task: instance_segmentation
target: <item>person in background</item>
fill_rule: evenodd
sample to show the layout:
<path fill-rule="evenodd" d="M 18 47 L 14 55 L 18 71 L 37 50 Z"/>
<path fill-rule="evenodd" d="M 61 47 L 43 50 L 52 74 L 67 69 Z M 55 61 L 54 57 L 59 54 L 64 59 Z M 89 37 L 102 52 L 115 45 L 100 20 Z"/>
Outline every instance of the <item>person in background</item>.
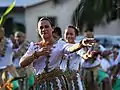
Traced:
<path fill-rule="evenodd" d="M 117 57 L 119 53 L 119 49 L 120 49 L 119 45 L 113 45 L 112 50 L 113 53 L 112 53 L 110 61 L 111 65 L 112 66 L 113 66 L 117 65 L 118 61 L 117 62 Z"/>
<path fill-rule="evenodd" d="M 85 30 L 83 35 L 85 36 L 83 37 L 90 38 L 94 38 L 94 33 L 92 29 L 87 29 L 88 30 Z"/>
<path fill-rule="evenodd" d="M 82 75 L 84 83 L 86 90 L 99 90 L 101 88 L 104 90 L 110 89 L 109 90 L 113 89 L 111 87 L 110 79 L 108 74 L 102 70 L 100 65 L 101 59 L 100 54 L 106 50 L 105 48 L 101 48 L 99 41 L 95 39 L 96 41 L 96 43 L 91 47 L 86 47 L 80 50 L 79 52 L 80 56 L 84 59 L 84 61 L 82 65 L 82 73 L 83 71 Z M 94 35 L 92 31 L 88 30 L 86 30 L 84 34 L 85 39 L 86 38 L 90 38 L 95 36 Z"/>
<path fill-rule="evenodd" d="M 52 32 L 53 36 L 53 37 L 56 41 L 60 39 L 61 37 L 62 39 L 62 35 L 61 28 L 59 27 L 55 27 L 53 33 Z"/>
<path fill-rule="evenodd" d="M 110 55 L 113 53 L 110 51 L 105 51 L 101 53 L 102 59 L 101 58 L 100 64 L 102 68 L 105 72 L 109 73 L 110 67 L 111 67 L 110 60 Z"/>
<path fill-rule="evenodd" d="M 100 54 L 104 52 L 105 54 L 105 51 L 101 51 L 99 46 L 100 45 L 96 43 L 92 48 L 93 49 L 89 50 L 87 54 L 84 54 L 82 55 L 85 60 L 85 61 L 82 66 L 83 68 L 83 73 L 84 81 L 86 89 L 87 90 L 112 90 L 110 79 L 109 75 L 102 69 L 100 63 L 101 65 L 101 60 L 99 56 Z"/>
<path fill-rule="evenodd" d="M 118 58 L 119 50 L 119 45 L 113 45 L 111 52 L 112 52 L 110 55 L 110 65 L 109 72 L 110 76 L 113 74 L 116 67 L 118 63 L 117 56 Z"/>
<path fill-rule="evenodd" d="M 14 42 L 13 40 L 14 48 L 13 61 L 13 62 L 16 67 L 20 67 L 19 64 L 20 59 L 24 54 L 27 50 L 29 46 L 29 42 L 26 40 L 25 39 L 25 34 L 22 32 L 18 31 L 14 33 Z"/>
<path fill-rule="evenodd" d="M 66 54 L 64 55 L 60 65 L 60 69 L 62 69 L 65 75 L 66 76 L 69 83 L 69 86 L 70 90 L 83 90 L 82 84 L 80 76 L 81 61 L 81 57 L 76 53 L 78 52 L 73 52 L 75 53 Z M 65 39 L 66 43 L 73 44 L 77 43 L 75 41 L 77 35 L 78 37 L 78 32 L 77 28 L 71 25 L 69 26 L 65 29 L 64 37 L 64 41 Z"/>
<path fill-rule="evenodd" d="M 100 51 L 103 51 L 107 49 L 105 48 L 101 45 L 99 40 L 94 37 L 94 33 L 92 29 L 88 29 L 84 31 L 84 38 L 95 38 L 96 42 L 99 46 Z M 85 48 L 86 48 L 86 47 L 85 46 Z M 88 50 L 88 49 L 87 48 L 87 50 Z"/>
<path fill-rule="evenodd" d="M 25 68 L 21 68 L 19 64 L 20 63 L 20 59 L 28 49 L 30 43 L 28 43 L 30 42 L 26 40 L 26 38 L 25 33 L 18 31 L 17 30 L 14 34 L 14 48 L 13 61 L 14 64 L 17 68 L 17 70 L 20 76 L 22 77 L 27 75 L 27 81 L 26 81 L 25 79 L 23 83 L 22 81 L 21 83 L 21 88 L 20 86 L 21 89 L 25 88 L 25 89 L 29 88 L 33 85 L 34 81 L 34 71 L 32 66 L 31 65 Z M 22 85 L 24 83 L 25 82 L 28 82 L 25 84 L 27 85 Z M 17 48 L 15 45 L 18 45 Z"/>
<path fill-rule="evenodd" d="M 112 78 L 111 76 L 112 80 L 113 90 L 119 90 L 120 88 L 119 84 L 120 86 L 120 50 L 118 54 L 118 55 L 115 61 L 117 61 L 117 64 L 113 73 L 112 74 Z"/>
<path fill-rule="evenodd" d="M 4 83 L 6 83 L 8 79 L 12 78 L 17 77 L 19 76 L 17 72 L 15 66 L 14 68 L 12 60 L 13 56 L 13 45 L 12 41 L 4 36 L 5 32 L 4 33 L 4 28 L 2 27 L 0 27 L 0 84 L 1 88 L 3 84 L 4 86 Z M 12 89 L 15 90 L 13 89 L 18 89 L 19 88 L 18 81 L 14 81 L 13 83 L 12 81 L 13 87 Z"/>

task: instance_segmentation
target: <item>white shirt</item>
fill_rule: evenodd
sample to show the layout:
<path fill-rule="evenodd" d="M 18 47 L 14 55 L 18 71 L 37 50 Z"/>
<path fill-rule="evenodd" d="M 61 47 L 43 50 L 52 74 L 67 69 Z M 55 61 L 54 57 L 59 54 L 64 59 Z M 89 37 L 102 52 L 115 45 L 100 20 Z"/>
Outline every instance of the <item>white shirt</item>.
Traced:
<path fill-rule="evenodd" d="M 100 43 L 99 47 L 100 45 L 100 51 L 105 51 L 106 50 Z"/>
<path fill-rule="evenodd" d="M 118 63 L 118 61 L 113 59 L 114 58 L 110 58 L 110 65 L 113 66 L 117 65 Z"/>
<path fill-rule="evenodd" d="M 68 47 L 71 45 L 64 43 L 66 42 L 58 42 L 55 44 L 54 45 L 55 48 L 52 49 L 51 56 L 49 59 L 49 63 L 48 68 L 50 68 L 49 71 L 50 71 L 56 68 L 59 68 L 60 62 L 63 55 L 63 54 L 68 53 L 70 53 L 68 51 Z M 38 59 L 34 60 L 33 65 L 33 66 L 35 70 L 36 75 L 37 74 L 41 74 L 43 72 L 46 65 L 45 63 L 46 59 L 46 56 L 40 56 Z M 39 51 L 40 50 L 40 46 L 36 45 L 35 45 L 32 41 L 28 50 L 23 57 L 27 57 L 32 55 L 35 51 Z"/>
<path fill-rule="evenodd" d="M 119 49 L 119 53 L 115 61 L 116 61 L 117 64 L 120 63 L 120 51 Z"/>
<path fill-rule="evenodd" d="M 26 41 L 22 43 L 18 48 L 14 49 L 13 48 L 14 53 L 16 53 L 23 48 L 26 49 L 28 49 L 29 45 L 29 42 Z M 20 67 L 19 62 L 20 64 L 20 59 L 22 56 L 20 55 L 22 55 L 21 53 L 18 57 L 13 60 L 13 65 L 16 67 Z M 24 55 L 25 51 L 27 50 L 24 50 L 24 52 L 22 52 Z M 22 48 L 21 49 L 21 47 L 22 47 Z"/>
<path fill-rule="evenodd" d="M 61 64 L 60 65 L 60 69 L 64 70 L 64 72 L 67 68 L 67 62 L 69 59 L 69 69 L 72 70 L 78 70 L 79 68 L 80 65 L 81 67 L 81 57 L 75 52 L 76 53 L 72 53 L 68 55 L 66 54 L 67 55 L 63 55 L 65 56 L 64 59 L 63 59 Z"/>
<path fill-rule="evenodd" d="M 19 63 L 20 59 L 20 57 L 18 57 L 14 59 L 13 64 L 15 67 L 20 67 Z M 14 49 L 14 53 L 18 51 L 19 47 L 18 49 Z"/>
<path fill-rule="evenodd" d="M 12 49 L 13 46 L 12 41 L 8 39 L 7 40 L 7 47 L 5 52 L 5 56 L 4 57 L 0 56 L 0 69 L 2 69 L 6 68 L 6 66 L 14 64 L 12 63 L 13 53 L 13 47 Z"/>
<path fill-rule="evenodd" d="M 101 66 L 104 71 L 105 71 L 109 70 L 107 69 L 110 68 L 110 62 L 103 58 L 100 63 Z"/>

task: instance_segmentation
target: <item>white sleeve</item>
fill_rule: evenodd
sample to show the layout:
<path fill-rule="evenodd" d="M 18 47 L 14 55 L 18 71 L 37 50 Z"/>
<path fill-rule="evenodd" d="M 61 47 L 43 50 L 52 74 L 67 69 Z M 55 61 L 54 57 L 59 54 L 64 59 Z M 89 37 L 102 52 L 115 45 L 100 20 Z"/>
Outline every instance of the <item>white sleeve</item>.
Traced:
<path fill-rule="evenodd" d="M 116 62 L 120 63 L 120 50 L 119 53 L 115 61 L 118 61 Z"/>
<path fill-rule="evenodd" d="M 29 47 L 27 51 L 23 56 L 24 57 L 31 56 L 35 51 L 35 46 L 33 42 L 31 42 Z"/>
<path fill-rule="evenodd" d="M 62 49 L 64 54 L 69 54 L 70 53 L 69 48 L 69 47 L 73 45 L 71 44 L 68 43 L 64 44 L 64 45 Z"/>
<path fill-rule="evenodd" d="M 106 49 L 101 45 L 100 44 L 100 49 L 101 51 L 105 51 Z"/>
<path fill-rule="evenodd" d="M 81 49 L 78 51 L 77 50 L 77 55 L 78 53 L 81 57 L 86 53 L 84 49 L 83 48 Z"/>
<path fill-rule="evenodd" d="M 32 41 L 30 44 L 30 46 L 27 51 L 21 58 L 24 58 L 32 55 L 35 51 L 35 45 Z M 22 59 L 20 59 L 19 66 L 22 61 Z"/>
<path fill-rule="evenodd" d="M 8 39 L 7 38 L 8 42 L 8 48 L 10 48 L 6 50 L 8 50 L 6 53 L 6 57 L 5 55 L 6 60 L 7 60 L 9 60 L 5 62 L 9 65 L 13 64 L 12 60 L 13 58 L 13 43 Z M 8 59 L 8 58 L 9 58 L 10 59 Z"/>
<path fill-rule="evenodd" d="M 63 50 L 64 55 L 65 54 L 69 54 L 70 52 L 69 47 L 70 47 L 74 44 L 68 44 L 68 43 L 64 45 Z M 82 47 L 80 50 L 76 51 L 76 53 L 82 57 L 86 52 L 85 51 Z"/>

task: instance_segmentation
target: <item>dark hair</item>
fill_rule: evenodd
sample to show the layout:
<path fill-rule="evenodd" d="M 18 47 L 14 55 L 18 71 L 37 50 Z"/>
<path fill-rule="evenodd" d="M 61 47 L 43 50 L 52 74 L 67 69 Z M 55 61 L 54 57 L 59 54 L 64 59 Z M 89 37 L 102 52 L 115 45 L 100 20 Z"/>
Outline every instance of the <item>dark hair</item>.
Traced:
<path fill-rule="evenodd" d="M 78 30 L 75 26 L 69 25 L 68 28 L 70 28 L 74 29 L 76 36 L 78 36 L 79 31 Z"/>
<path fill-rule="evenodd" d="M 100 40 L 96 38 L 95 39 L 95 40 L 98 44 L 100 41 Z"/>
<path fill-rule="evenodd" d="M 112 48 L 115 48 L 120 49 L 120 47 L 117 43 L 115 46 L 114 44 Z"/>
<path fill-rule="evenodd" d="M 91 29 L 87 29 L 83 32 L 93 32 L 93 30 Z"/>
<path fill-rule="evenodd" d="M 53 33 L 55 33 L 59 36 L 61 37 L 62 35 L 61 28 L 59 27 L 55 27 Z"/>
<path fill-rule="evenodd" d="M 40 20 L 38 22 L 45 20 L 49 21 L 50 24 L 53 28 L 53 24 L 50 19 L 46 17 L 44 17 L 40 18 Z"/>

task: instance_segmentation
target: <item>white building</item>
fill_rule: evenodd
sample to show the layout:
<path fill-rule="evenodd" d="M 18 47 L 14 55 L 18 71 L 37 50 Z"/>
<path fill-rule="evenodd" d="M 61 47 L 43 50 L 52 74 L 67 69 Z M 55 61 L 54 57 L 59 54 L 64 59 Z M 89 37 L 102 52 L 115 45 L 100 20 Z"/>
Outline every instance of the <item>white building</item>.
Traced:
<path fill-rule="evenodd" d="M 71 24 L 71 18 L 75 9 L 79 3 L 81 1 L 79 0 L 68 0 L 63 4 L 59 4 L 55 5 L 53 2 L 53 0 L 45 0 L 43 1 L 35 4 L 29 5 L 27 6 L 25 12 L 25 16 L 27 35 L 27 39 L 31 40 L 36 41 L 38 40 L 38 36 L 36 31 L 37 27 L 37 22 L 40 17 L 45 16 L 53 18 L 55 22 L 58 26 L 62 28 L 63 32 L 65 28 L 65 27 Z M 95 34 L 104 34 L 115 35 L 119 35 L 120 33 L 120 29 L 119 31 L 120 26 L 120 22 L 118 20 L 113 22 L 112 21 L 109 25 L 103 26 L 95 27 Z"/>
<path fill-rule="evenodd" d="M 109 23 L 110 24 L 102 25 L 95 27 L 95 31 L 94 29 L 96 35 L 97 34 L 107 35 L 105 34 L 110 35 L 117 36 L 115 35 L 120 36 L 120 20 L 116 20 Z"/>
<path fill-rule="evenodd" d="M 55 5 L 52 0 L 47 0 L 42 2 L 41 2 L 37 4 L 32 5 L 27 7 L 25 13 L 26 28 L 27 32 L 27 38 L 30 40 L 36 41 L 37 39 L 37 35 L 36 31 L 37 27 L 37 22 L 39 18 L 40 17 L 44 16 L 51 17 L 56 19 L 55 22 L 55 24 L 56 22 L 58 26 L 62 28 L 62 30 L 64 30 L 66 26 L 71 24 L 71 19 L 73 12 L 78 4 L 79 2 L 79 0 L 69 0 L 67 1 L 63 4 L 61 4 Z"/>
<path fill-rule="evenodd" d="M 17 6 L 17 4 L 12 11 L 13 12 L 9 13 L 9 16 L 8 14 L 7 19 L 4 25 L 5 30 L 5 34 L 8 38 L 14 31 L 14 29 L 13 29 L 16 22 L 18 24 L 16 25 L 21 24 L 23 27 L 25 23 L 25 17 L 24 13 L 25 9 L 22 5 L 18 6 L 20 5 Z M 1 16 L 13 1 L 11 0 L 12 1 L 2 0 L 0 2 L 0 16 Z"/>
<path fill-rule="evenodd" d="M 21 25 L 24 26 L 25 24 L 25 16 L 24 11 L 25 13 L 25 7 L 32 4 L 40 2 L 40 0 L 16 0 L 16 3 L 14 8 L 11 13 L 7 16 L 7 19 L 4 25 L 5 30 L 6 34 L 5 32 L 6 36 L 10 36 L 8 35 L 12 34 L 13 31 L 14 33 L 13 27 L 14 29 L 14 25 L 13 24 L 17 23 L 17 25 Z M 11 6 L 11 3 L 15 0 L 0 0 L 0 17 L 8 7 L 10 4 Z"/>

